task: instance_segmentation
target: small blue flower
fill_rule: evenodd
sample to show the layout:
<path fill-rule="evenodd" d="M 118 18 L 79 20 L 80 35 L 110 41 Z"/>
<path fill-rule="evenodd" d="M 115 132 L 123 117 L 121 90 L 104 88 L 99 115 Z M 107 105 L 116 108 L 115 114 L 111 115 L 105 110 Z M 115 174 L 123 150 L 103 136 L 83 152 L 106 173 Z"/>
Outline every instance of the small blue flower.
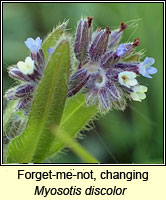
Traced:
<path fill-rule="evenodd" d="M 153 77 L 149 75 L 151 74 L 153 74 L 157 73 L 157 69 L 155 67 L 151 67 L 151 65 L 153 65 L 155 61 L 155 59 L 153 58 L 146 57 L 142 63 L 140 63 L 139 68 L 139 73 L 143 76 L 148 78 L 152 78 Z"/>
<path fill-rule="evenodd" d="M 40 38 L 41 37 L 38 37 L 34 40 L 33 38 L 29 38 L 24 42 L 26 46 L 30 49 L 31 53 L 35 53 L 39 51 L 41 47 L 42 41 Z"/>
<path fill-rule="evenodd" d="M 47 51 L 48 54 L 52 54 L 54 52 L 55 48 L 48 48 Z"/>
<path fill-rule="evenodd" d="M 123 53 L 124 55 L 127 50 L 127 49 L 125 44 L 120 44 L 120 45 L 117 50 L 117 56 L 119 56 L 119 57 L 123 55 Z"/>

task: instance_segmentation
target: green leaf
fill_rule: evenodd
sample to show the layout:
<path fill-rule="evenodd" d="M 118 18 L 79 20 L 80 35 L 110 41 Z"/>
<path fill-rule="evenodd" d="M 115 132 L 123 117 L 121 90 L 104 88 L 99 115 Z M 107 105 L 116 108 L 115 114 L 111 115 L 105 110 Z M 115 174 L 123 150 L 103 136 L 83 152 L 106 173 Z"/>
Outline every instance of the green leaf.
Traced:
<path fill-rule="evenodd" d="M 64 108 L 66 98 L 67 94 L 69 73 L 70 59 L 70 51 L 69 44 L 68 40 L 63 39 L 59 44 L 53 54 L 51 55 L 44 73 L 44 76 L 39 85 L 35 94 L 32 106 L 26 128 L 22 134 L 16 137 L 10 142 L 7 154 L 7 163 L 20 163 L 41 162 L 45 157 L 49 147 L 54 139 L 55 136 L 51 133 L 51 127 L 59 125 Z"/>
<path fill-rule="evenodd" d="M 67 25 L 67 21 L 66 23 L 63 23 L 55 29 L 53 29 L 53 31 L 49 34 L 48 35 L 44 41 L 43 40 L 42 49 L 43 51 L 45 56 L 45 60 L 47 61 L 50 55 L 47 53 L 47 49 L 51 47 L 54 47 L 59 39 L 62 35 L 64 32 Z"/>
<path fill-rule="evenodd" d="M 91 106 L 87 107 L 86 104 L 85 99 L 85 95 L 80 93 L 78 93 L 78 94 L 70 98 L 66 101 L 65 109 L 62 117 L 61 122 L 57 130 L 56 134 L 64 133 L 63 134 L 63 135 L 67 134 L 68 137 L 73 138 L 84 128 L 93 117 L 97 114 L 98 110 L 96 106 Z M 55 138 L 49 150 L 47 155 L 50 156 L 54 155 L 60 151 L 64 146 L 63 142 L 61 142 Z"/>

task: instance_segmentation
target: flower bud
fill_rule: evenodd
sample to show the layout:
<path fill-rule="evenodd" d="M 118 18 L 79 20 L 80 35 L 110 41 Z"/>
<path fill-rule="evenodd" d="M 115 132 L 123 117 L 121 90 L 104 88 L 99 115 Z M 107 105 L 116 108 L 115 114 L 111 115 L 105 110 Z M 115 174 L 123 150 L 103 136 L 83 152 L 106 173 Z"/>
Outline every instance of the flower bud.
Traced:
<path fill-rule="evenodd" d="M 139 70 L 139 66 L 138 68 L 139 64 L 140 63 L 118 63 L 114 65 L 114 68 L 117 69 L 122 69 L 124 71 L 129 71 L 137 73 L 136 74 L 140 73 L 138 72 Z"/>
<path fill-rule="evenodd" d="M 128 27 L 128 26 L 122 22 L 119 29 L 112 31 L 111 35 L 110 35 L 108 44 L 108 48 L 110 48 L 110 49 L 114 47 L 120 42 L 123 31 L 124 30 Z"/>
<path fill-rule="evenodd" d="M 107 28 L 104 30 L 99 31 L 98 33 L 92 42 L 91 47 L 90 45 L 89 55 L 91 60 L 94 61 L 94 62 L 99 60 L 100 58 L 105 52 L 107 48 L 109 36 L 110 32 L 111 34 L 109 27 L 105 27 Z"/>
<path fill-rule="evenodd" d="M 27 95 L 33 92 L 34 90 L 34 86 L 30 84 L 24 84 L 26 85 L 21 85 L 16 88 L 15 95 L 18 97 L 22 97 Z"/>
<path fill-rule="evenodd" d="M 89 19 L 88 22 L 85 20 L 80 20 L 77 27 L 74 46 L 74 51 L 77 59 L 82 63 L 86 62 L 88 58 L 87 55 L 90 39 L 90 35 L 89 30 L 91 29 L 91 25 L 92 19 Z"/>
<path fill-rule="evenodd" d="M 68 90 L 68 95 L 66 96 L 70 97 L 72 96 L 82 89 L 83 85 L 84 87 L 85 85 L 89 79 L 91 75 L 87 73 L 87 70 L 85 69 L 80 69 L 72 76 L 71 76 L 70 80 L 70 84 Z"/>
<path fill-rule="evenodd" d="M 9 100 L 16 100 L 17 98 L 15 95 L 15 88 L 11 88 L 13 89 L 9 89 L 5 94 L 5 98 L 7 98 Z"/>
<path fill-rule="evenodd" d="M 23 74 L 17 67 L 18 66 L 14 66 L 14 67 L 9 68 L 9 72 L 8 72 L 10 77 L 15 79 L 27 82 L 31 81 L 30 80 L 27 75 Z"/>
<path fill-rule="evenodd" d="M 114 55 L 113 51 L 109 51 L 105 53 L 101 58 L 100 65 L 102 68 L 106 68 L 110 67 L 114 60 Z"/>
<path fill-rule="evenodd" d="M 118 48 L 117 49 L 116 53 L 115 54 L 117 57 L 124 58 L 130 55 L 133 51 L 135 47 L 140 45 L 140 40 L 137 38 L 136 38 L 133 43 L 120 44 Z"/>
<path fill-rule="evenodd" d="M 27 96 L 29 97 L 26 97 L 22 99 L 21 98 L 16 107 L 16 109 L 17 111 L 25 108 L 29 105 L 30 105 L 32 101 L 32 97 L 31 96 Z"/>
<path fill-rule="evenodd" d="M 107 88 L 104 88 L 104 87 L 100 89 L 99 92 L 99 102 L 100 106 L 99 104 L 99 109 L 103 110 L 103 108 L 104 106 L 104 109 L 109 110 L 110 108 L 110 100 L 107 93 Z"/>
<path fill-rule="evenodd" d="M 122 95 L 119 88 L 116 87 L 114 83 L 110 82 L 108 82 L 107 85 L 107 90 L 112 99 L 112 100 L 117 101 L 119 101 L 121 99 Z"/>

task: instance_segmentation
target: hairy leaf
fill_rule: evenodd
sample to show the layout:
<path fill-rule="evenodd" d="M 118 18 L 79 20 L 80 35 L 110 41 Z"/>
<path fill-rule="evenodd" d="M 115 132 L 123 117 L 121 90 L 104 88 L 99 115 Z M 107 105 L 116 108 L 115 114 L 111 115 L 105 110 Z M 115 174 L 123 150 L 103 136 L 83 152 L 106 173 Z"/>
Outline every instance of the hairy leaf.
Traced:
<path fill-rule="evenodd" d="M 42 49 L 44 53 L 46 61 L 48 60 L 49 54 L 47 53 L 47 49 L 51 47 L 55 46 L 59 38 L 61 37 L 65 30 L 67 23 L 68 22 L 64 23 L 59 26 L 56 29 L 52 29 L 54 30 L 49 34 L 48 35 L 45 40 L 44 40 L 42 45 Z"/>
<path fill-rule="evenodd" d="M 63 134 L 65 138 L 65 134 L 67 134 L 69 138 L 74 138 L 88 123 L 97 113 L 97 111 L 98 111 L 96 106 L 92 106 L 88 107 L 85 105 L 85 95 L 79 93 L 71 98 L 69 98 L 66 102 L 65 109 L 59 127 L 57 127 L 57 131 L 56 134 L 64 133 Z M 53 141 L 52 145 L 49 150 L 48 155 L 49 156 L 51 156 L 55 154 L 61 150 L 64 146 L 64 144 L 55 138 Z"/>
<path fill-rule="evenodd" d="M 51 127 L 54 126 L 59 126 L 59 125 L 64 108 L 67 92 L 69 74 L 70 58 L 70 53 L 69 44 L 68 40 L 63 39 L 59 44 L 52 55 L 49 60 L 42 79 L 39 85 L 35 94 L 27 125 L 24 131 L 21 135 L 14 138 L 10 143 L 8 148 L 7 159 L 7 163 L 20 163 L 41 162 L 45 157 L 45 155 L 55 136 L 51 132 Z"/>
<path fill-rule="evenodd" d="M 55 46 L 58 41 L 58 40 L 64 32 L 67 24 L 67 22 L 63 23 L 54 29 L 53 30 L 51 33 L 50 32 L 44 41 L 43 40 L 42 49 L 43 50 L 45 57 L 45 58 L 47 61 L 50 55 L 47 53 L 47 49 L 50 47 Z M 5 134 L 6 127 L 8 126 L 11 120 L 13 115 L 15 115 L 15 108 L 18 102 L 18 100 L 14 100 L 16 101 L 11 101 L 8 103 L 3 115 L 3 128 L 4 132 L 3 133 Z"/>

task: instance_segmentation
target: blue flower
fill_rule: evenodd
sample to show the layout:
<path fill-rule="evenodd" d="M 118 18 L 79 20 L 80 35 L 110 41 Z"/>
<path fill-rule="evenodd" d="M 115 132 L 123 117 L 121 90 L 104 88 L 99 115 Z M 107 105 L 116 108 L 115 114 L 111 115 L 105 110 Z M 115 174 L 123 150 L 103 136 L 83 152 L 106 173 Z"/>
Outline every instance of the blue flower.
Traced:
<path fill-rule="evenodd" d="M 40 38 L 41 37 L 38 37 L 34 40 L 33 38 L 29 38 L 24 42 L 27 47 L 29 48 L 32 53 L 35 53 L 39 51 L 41 47 L 42 41 Z"/>
<path fill-rule="evenodd" d="M 119 56 L 119 57 L 123 55 L 123 53 L 124 55 L 127 50 L 127 49 L 125 44 L 120 44 L 120 45 L 117 50 L 117 56 Z"/>
<path fill-rule="evenodd" d="M 143 76 L 148 78 L 152 78 L 153 77 L 149 75 L 151 74 L 153 74 L 157 73 L 157 69 L 155 67 L 151 67 L 151 65 L 153 65 L 155 61 L 155 59 L 153 58 L 146 57 L 142 63 L 140 63 L 139 68 L 139 73 Z"/>
<path fill-rule="evenodd" d="M 48 54 L 52 54 L 54 52 L 55 48 L 48 48 L 47 51 Z"/>

